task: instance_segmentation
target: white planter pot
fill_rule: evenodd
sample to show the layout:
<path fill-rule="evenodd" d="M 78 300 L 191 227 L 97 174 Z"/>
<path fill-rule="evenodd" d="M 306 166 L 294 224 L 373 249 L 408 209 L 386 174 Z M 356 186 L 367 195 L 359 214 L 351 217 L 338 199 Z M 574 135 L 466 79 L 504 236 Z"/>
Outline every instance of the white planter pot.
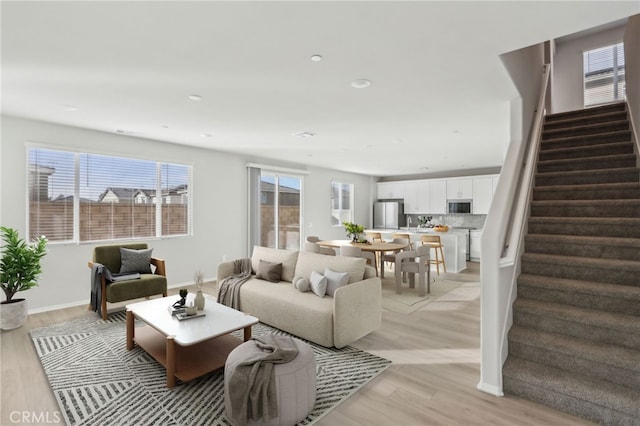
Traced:
<path fill-rule="evenodd" d="M 28 314 L 27 303 L 25 299 L 20 299 L 12 303 L 0 303 L 0 328 L 3 330 L 10 330 L 21 327 L 26 321 Z"/>

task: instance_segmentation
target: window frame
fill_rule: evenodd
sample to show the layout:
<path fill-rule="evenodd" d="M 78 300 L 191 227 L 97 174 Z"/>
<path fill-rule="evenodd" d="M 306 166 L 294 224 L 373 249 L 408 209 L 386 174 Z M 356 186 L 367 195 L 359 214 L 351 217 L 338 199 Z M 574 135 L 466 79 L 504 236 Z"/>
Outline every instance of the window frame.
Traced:
<path fill-rule="evenodd" d="M 163 239 L 193 237 L 193 191 L 194 167 L 193 163 L 160 160 L 110 152 L 103 152 L 96 150 L 82 150 L 72 147 L 34 143 L 25 143 L 26 180 L 25 188 L 26 198 L 26 223 L 27 235 L 31 235 L 31 214 L 30 181 L 29 176 L 31 165 L 30 159 L 32 150 L 45 150 L 69 154 L 73 156 L 73 224 L 73 235 L 72 239 L 56 240 L 49 239 L 49 244 L 56 245 L 77 245 L 103 243 L 111 243 L 125 241 L 149 241 Z M 188 193 L 186 197 L 186 233 L 163 235 L 162 212 L 162 206 L 171 204 L 162 202 L 164 197 L 154 196 L 154 199 L 147 203 L 138 203 L 134 198 L 132 202 L 133 206 L 152 205 L 156 207 L 153 229 L 153 236 L 143 236 L 117 237 L 101 239 L 82 239 L 80 228 L 81 219 L 80 206 L 81 202 L 80 175 L 80 159 L 83 155 L 108 157 L 114 160 L 144 161 L 154 163 L 155 170 L 156 194 L 162 194 L 163 188 L 161 176 L 162 167 L 168 165 L 173 166 L 186 167 L 188 171 Z"/>
<path fill-rule="evenodd" d="M 581 53 L 583 58 L 582 73 L 583 107 L 588 108 L 626 100 L 626 62 L 624 54 L 624 44 L 621 40 L 615 43 L 585 50 Z M 601 54 L 606 61 L 607 49 L 610 53 L 612 63 L 610 68 L 587 69 L 588 62 L 593 61 L 597 61 L 597 55 L 590 59 L 588 56 L 591 52 L 595 55 Z M 611 86 L 611 99 L 605 98 L 603 94 L 597 94 L 597 88 L 605 89 Z M 601 84 L 596 83 L 600 80 L 606 80 L 611 79 L 611 83 L 605 82 Z M 622 58 L 622 63 L 621 65 L 618 58 Z M 588 88 L 589 83 L 592 87 Z M 595 77 L 590 80 L 589 77 Z M 601 75 L 600 79 L 597 75 Z"/>
<path fill-rule="evenodd" d="M 330 220 L 333 222 L 333 218 L 336 218 L 333 211 L 348 211 L 349 218 L 344 220 L 338 220 L 338 223 L 331 223 L 331 227 L 342 227 L 344 221 L 353 222 L 355 217 L 355 184 L 336 180 L 332 180 L 330 188 Z M 343 208 L 343 194 L 342 190 L 344 186 L 348 186 L 349 192 L 350 206 L 348 210 Z M 338 193 L 338 202 L 339 208 L 334 210 L 334 194 Z M 334 188 L 337 184 L 339 186 L 335 192 Z M 342 216 L 340 213 L 338 217 Z"/>

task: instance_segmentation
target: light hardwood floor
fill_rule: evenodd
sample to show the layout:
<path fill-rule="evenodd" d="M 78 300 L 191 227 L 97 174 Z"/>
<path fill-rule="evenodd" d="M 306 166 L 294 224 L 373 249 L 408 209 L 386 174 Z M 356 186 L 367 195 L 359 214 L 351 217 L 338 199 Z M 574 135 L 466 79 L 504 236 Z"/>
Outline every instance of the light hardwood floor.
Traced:
<path fill-rule="evenodd" d="M 385 425 L 586 425 L 591 423 L 516 397 L 494 397 L 476 389 L 479 378 L 479 319 L 480 311 L 478 286 L 468 285 L 459 288 L 453 297 L 443 297 L 408 315 L 384 311 L 382 328 L 352 345 L 390 359 L 394 362 L 389 368 L 316 423 L 323 426 Z M 83 307 L 74 307 L 30 316 L 25 326 L 8 332 L 3 331 L 0 338 L 1 352 L 1 406 L 0 424 L 62 424 L 62 418 L 28 334 L 31 329 L 96 314 Z M 461 276 L 472 281 L 478 280 L 478 263 L 473 263 Z M 41 420 L 34 422 L 14 422 L 26 413 L 25 420 Z"/>

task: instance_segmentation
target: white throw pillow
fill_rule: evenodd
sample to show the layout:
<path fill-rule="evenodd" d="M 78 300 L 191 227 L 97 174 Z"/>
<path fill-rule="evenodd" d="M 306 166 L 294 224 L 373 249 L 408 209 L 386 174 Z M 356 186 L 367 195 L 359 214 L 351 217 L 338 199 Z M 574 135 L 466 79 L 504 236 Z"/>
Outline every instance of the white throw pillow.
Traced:
<path fill-rule="evenodd" d="M 301 292 L 306 292 L 311 291 L 311 288 L 310 281 L 304 277 L 299 276 L 294 278 L 293 283 L 294 287 Z"/>
<path fill-rule="evenodd" d="M 326 293 L 327 285 L 327 278 L 316 271 L 311 271 L 310 282 L 311 289 L 313 293 L 320 297 L 324 297 Z"/>
<path fill-rule="evenodd" d="M 334 297 L 335 292 L 338 288 L 348 284 L 349 278 L 349 272 L 337 272 L 330 269 L 326 268 L 324 274 L 327 280 L 327 285 L 326 292 L 329 296 Z"/>

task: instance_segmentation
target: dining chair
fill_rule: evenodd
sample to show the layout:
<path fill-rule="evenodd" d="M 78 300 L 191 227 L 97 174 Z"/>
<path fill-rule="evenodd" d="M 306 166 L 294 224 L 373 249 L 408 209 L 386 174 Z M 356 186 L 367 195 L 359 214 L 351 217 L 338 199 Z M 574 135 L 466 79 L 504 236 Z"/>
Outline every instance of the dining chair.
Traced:
<path fill-rule="evenodd" d="M 335 256 L 336 254 L 335 250 L 331 248 L 321 246 L 315 242 L 310 242 L 306 241 L 304 245 L 303 251 L 317 253 L 327 255 Z"/>
<path fill-rule="evenodd" d="M 368 240 L 373 243 L 374 242 L 384 242 L 384 241 L 380 232 L 366 232 L 367 240 Z"/>
<path fill-rule="evenodd" d="M 396 264 L 396 257 L 398 253 L 410 250 L 408 249 L 410 242 L 410 240 L 406 238 L 401 238 L 397 237 L 391 242 L 401 244 L 407 244 L 407 247 L 404 249 L 386 252 L 382 253 L 380 261 L 382 262 L 381 274 L 381 278 L 384 278 L 384 263 L 387 262 Z M 406 273 L 403 276 L 403 281 L 406 281 Z"/>
<path fill-rule="evenodd" d="M 436 235 L 421 235 L 421 244 L 427 246 L 434 250 L 435 254 L 435 258 L 430 260 L 430 264 L 435 264 L 437 273 L 439 276 L 440 263 L 443 267 L 443 272 L 446 273 L 446 265 L 443 251 L 443 247 L 440 236 Z"/>
<path fill-rule="evenodd" d="M 405 273 L 409 273 L 409 288 L 415 288 L 415 275 L 418 274 L 418 296 L 423 297 L 430 292 L 430 247 L 427 245 L 420 245 L 414 250 L 401 252 L 396 255 L 395 272 L 395 278 L 396 294 L 402 294 L 402 283 L 401 274 Z M 426 284 L 426 294 L 425 292 L 425 283 Z"/>
<path fill-rule="evenodd" d="M 408 248 L 409 250 L 413 250 L 414 249 L 413 245 L 411 241 L 411 237 L 409 233 L 394 233 L 392 236 L 393 239 L 400 238 L 402 238 L 407 240 L 409 245 Z"/>
<path fill-rule="evenodd" d="M 374 253 L 366 251 L 363 251 L 360 247 L 348 246 L 340 246 L 340 254 L 341 256 L 362 258 L 366 259 L 368 264 L 376 269 L 376 276 L 378 276 L 378 269 L 376 263 L 376 257 Z"/>

